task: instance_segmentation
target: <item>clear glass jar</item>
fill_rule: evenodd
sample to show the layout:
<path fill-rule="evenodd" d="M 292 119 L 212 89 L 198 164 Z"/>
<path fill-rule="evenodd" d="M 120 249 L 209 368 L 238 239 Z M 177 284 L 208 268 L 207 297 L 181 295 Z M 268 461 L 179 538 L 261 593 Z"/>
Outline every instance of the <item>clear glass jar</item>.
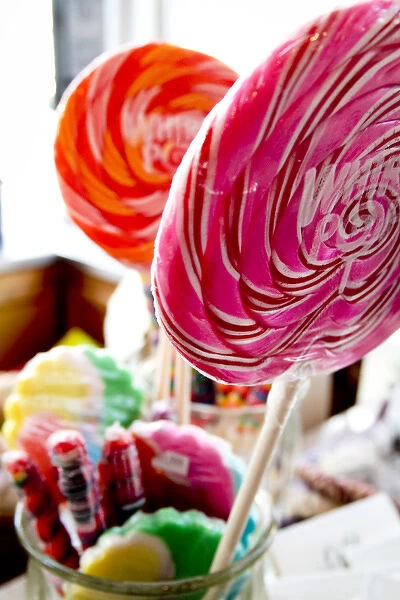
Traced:
<path fill-rule="evenodd" d="M 258 527 L 254 535 L 251 547 L 247 553 L 224 570 L 211 574 L 180 580 L 150 583 L 116 582 L 87 575 L 70 569 L 58 563 L 42 552 L 32 526 L 31 519 L 19 502 L 15 515 L 15 523 L 19 538 L 29 556 L 29 562 L 26 585 L 26 600 L 59 600 L 63 597 L 67 600 L 120 600 L 125 599 L 145 600 L 150 598 L 157 599 L 198 600 L 204 597 L 207 591 L 219 588 L 218 598 L 222 600 L 268 600 L 265 585 L 265 575 L 272 570 L 267 551 L 272 542 L 276 528 L 274 520 L 271 515 L 271 506 L 267 496 L 261 493 L 257 499 L 256 505 L 260 515 Z"/>

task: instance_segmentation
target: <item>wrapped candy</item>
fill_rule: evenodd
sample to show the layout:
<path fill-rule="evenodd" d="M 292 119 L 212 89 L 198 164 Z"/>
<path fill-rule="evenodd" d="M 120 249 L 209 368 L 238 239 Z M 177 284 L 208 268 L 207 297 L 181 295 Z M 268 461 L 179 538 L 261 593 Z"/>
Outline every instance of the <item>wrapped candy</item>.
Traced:
<path fill-rule="evenodd" d="M 18 433 L 17 445 L 26 451 L 35 464 L 44 480 L 45 480 L 53 497 L 57 503 L 61 502 L 63 498 L 60 492 L 57 481 L 58 477 L 56 468 L 52 465 L 48 451 L 47 442 L 51 434 L 64 427 L 63 421 L 54 415 L 40 412 L 25 418 L 21 427 Z"/>
<path fill-rule="evenodd" d="M 55 560 L 71 568 L 77 568 L 79 564 L 79 557 L 77 551 L 73 546 L 69 535 L 59 516 L 57 505 L 54 500 L 45 480 L 41 476 L 36 466 L 25 451 L 13 451 L 3 454 L 3 461 L 15 484 L 21 491 L 26 510 L 34 517 L 34 525 L 39 538 L 44 544 L 44 551 Z"/>
<path fill-rule="evenodd" d="M 94 467 L 89 458 L 84 440 L 79 432 L 71 430 L 61 430 L 51 435 L 48 441 L 49 452 L 53 463 L 58 469 L 60 490 L 67 500 L 68 505 L 75 523 L 77 532 L 82 544 L 83 549 L 93 545 L 106 526 L 106 518 L 101 501 L 99 489 Z"/>
<path fill-rule="evenodd" d="M 117 424 L 106 429 L 102 452 L 102 459 L 98 465 L 103 491 L 102 495 L 107 504 L 107 523 L 121 524 L 143 505 L 145 501 L 140 464 L 137 449 L 132 434 Z"/>

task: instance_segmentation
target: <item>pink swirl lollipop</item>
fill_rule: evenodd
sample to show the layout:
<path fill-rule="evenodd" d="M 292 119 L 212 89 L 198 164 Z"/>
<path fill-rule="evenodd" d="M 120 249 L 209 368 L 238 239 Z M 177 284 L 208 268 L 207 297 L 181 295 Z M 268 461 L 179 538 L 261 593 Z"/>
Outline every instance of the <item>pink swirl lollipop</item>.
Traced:
<path fill-rule="evenodd" d="M 239 80 L 207 119 L 176 173 L 157 239 L 153 273 L 153 285 L 159 321 L 178 350 L 196 368 L 217 379 L 231 383 L 254 384 L 272 380 L 281 375 L 294 379 L 302 373 L 335 371 L 359 359 L 400 326 L 400 152 L 400 3 L 380 0 L 337 11 L 314 21 L 283 45 L 246 79 Z"/>

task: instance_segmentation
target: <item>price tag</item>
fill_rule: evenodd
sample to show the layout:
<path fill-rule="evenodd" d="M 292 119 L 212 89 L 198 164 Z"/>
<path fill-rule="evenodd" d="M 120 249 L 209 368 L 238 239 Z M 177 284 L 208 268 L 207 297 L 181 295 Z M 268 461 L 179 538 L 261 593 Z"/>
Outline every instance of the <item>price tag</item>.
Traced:
<path fill-rule="evenodd" d="M 172 451 L 168 451 L 155 456 L 152 460 L 152 465 L 154 468 L 163 472 L 168 476 L 177 476 L 187 478 L 189 471 L 189 466 L 190 462 L 189 457 Z"/>

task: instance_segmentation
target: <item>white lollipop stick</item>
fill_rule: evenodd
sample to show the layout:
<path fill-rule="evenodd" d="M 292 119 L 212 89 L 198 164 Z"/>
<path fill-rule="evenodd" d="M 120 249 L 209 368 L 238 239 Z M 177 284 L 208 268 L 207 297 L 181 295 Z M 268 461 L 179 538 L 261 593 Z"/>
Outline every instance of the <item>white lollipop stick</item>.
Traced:
<path fill-rule="evenodd" d="M 245 477 L 237 495 L 228 519 L 225 531 L 216 552 L 211 568 L 211 572 L 216 572 L 228 566 L 232 559 L 238 542 L 243 532 L 264 472 L 270 463 L 279 438 L 296 398 L 302 382 L 298 381 L 290 382 L 276 381 L 271 388 L 267 402 L 265 419 L 252 455 Z M 203 600 L 216 600 L 219 593 L 219 588 L 215 588 L 207 593 Z"/>
<path fill-rule="evenodd" d="M 159 334 L 156 374 L 155 395 L 155 401 L 166 400 L 170 399 L 170 387 L 172 368 L 173 356 L 174 350 L 168 339 L 162 329 L 160 327 Z"/>
<path fill-rule="evenodd" d="M 175 404 L 178 422 L 181 425 L 185 425 L 190 423 L 191 384 L 191 367 L 176 351 L 175 356 L 175 369 L 174 384 Z"/>

